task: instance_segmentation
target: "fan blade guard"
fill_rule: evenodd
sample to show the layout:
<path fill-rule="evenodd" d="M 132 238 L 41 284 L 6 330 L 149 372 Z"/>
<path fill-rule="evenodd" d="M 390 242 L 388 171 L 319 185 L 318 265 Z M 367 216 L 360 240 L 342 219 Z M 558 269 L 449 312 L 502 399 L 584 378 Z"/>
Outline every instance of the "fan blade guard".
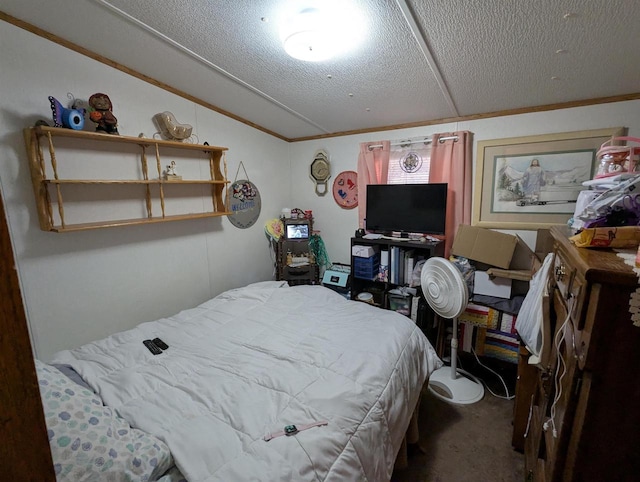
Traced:
<path fill-rule="evenodd" d="M 446 319 L 450 319 L 457 318 L 465 309 L 467 305 L 469 296 L 467 285 L 459 269 L 452 263 L 446 259 L 441 257 L 432 257 L 427 260 L 424 265 L 421 272 L 421 288 L 427 302 L 436 314 Z"/>

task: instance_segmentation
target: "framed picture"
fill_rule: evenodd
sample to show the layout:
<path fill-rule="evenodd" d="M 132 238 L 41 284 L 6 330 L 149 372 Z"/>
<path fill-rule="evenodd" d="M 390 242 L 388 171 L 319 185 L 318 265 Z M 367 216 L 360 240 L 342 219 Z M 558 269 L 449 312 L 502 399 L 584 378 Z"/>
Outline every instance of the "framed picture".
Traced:
<path fill-rule="evenodd" d="M 548 227 L 555 224 L 565 224 L 574 213 L 579 191 L 586 189 L 582 183 L 593 178 L 596 168 L 596 153 L 602 144 L 614 136 L 624 135 L 625 127 L 481 141 L 477 144 L 477 165 L 472 218 L 472 225 L 481 227 L 505 229 L 535 229 Z"/>

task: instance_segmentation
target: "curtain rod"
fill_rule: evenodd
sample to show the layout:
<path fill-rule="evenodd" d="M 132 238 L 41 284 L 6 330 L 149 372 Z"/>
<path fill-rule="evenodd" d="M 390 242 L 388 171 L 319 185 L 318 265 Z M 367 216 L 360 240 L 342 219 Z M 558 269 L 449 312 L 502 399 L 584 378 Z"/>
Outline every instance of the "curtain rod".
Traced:
<path fill-rule="evenodd" d="M 395 142 L 390 144 L 392 146 L 406 146 L 417 143 L 422 142 L 426 145 L 432 143 L 431 139 L 426 138 L 422 140 L 407 140 Z M 459 136 L 450 136 L 446 137 L 441 137 L 438 142 L 443 142 L 447 140 L 452 140 L 457 141 Z M 382 143 L 377 145 L 372 145 L 368 146 L 369 151 L 370 150 L 383 147 Z"/>

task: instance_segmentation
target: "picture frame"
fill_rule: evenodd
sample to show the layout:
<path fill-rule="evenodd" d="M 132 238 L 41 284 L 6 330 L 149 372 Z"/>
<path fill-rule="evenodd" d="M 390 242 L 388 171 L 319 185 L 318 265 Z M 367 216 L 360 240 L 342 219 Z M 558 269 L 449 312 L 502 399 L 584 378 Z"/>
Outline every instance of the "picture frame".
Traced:
<path fill-rule="evenodd" d="M 477 161 L 472 218 L 472 225 L 487 228 L 532 230 L 567 223 L 574 213 L 579 191 L 587 189 L 582 182 L 592 179 L 596 171 L 596 154 L 601 145 L 613 137 L 623 136 L 626 131 L 624 127 L 611 128 L 479 141 L 477 145 Z"/>

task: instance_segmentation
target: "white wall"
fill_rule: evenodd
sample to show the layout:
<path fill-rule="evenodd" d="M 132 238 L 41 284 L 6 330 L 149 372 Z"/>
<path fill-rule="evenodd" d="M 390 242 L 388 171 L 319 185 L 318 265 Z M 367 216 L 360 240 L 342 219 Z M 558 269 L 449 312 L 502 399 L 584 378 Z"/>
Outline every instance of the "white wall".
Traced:
<path fill-rule="evenodd" d="M 358 227 L 357 208 L 349 210 L 342 209 L 334 201 L 330 192 L 322 198 L 316 195 L 309 174 L 309 166 L 317 149 L 325 149 L 330 155 L 332 176 L 330 187 L 334 176 L 345 170 L 357 170 L 357 160 L 360 142 L 427 137 L 435 133 L 467 130 L 474 133 L 474 144 L 473 159 L 475 168 L 477 142 L 485 140 L 626 126 L 630 135 L 640 137 L 640 100 L 625 102 L 511 116 L 444 124 L 431 126 L 363 134 L 294 143 L 290 146 L 292 187 L 291 197 L 297 208 L 313 209 L 315 220 L 314 227 L 320 230 L 330 258 L 334 262 L 349 263 L 349 239 Z M 505 231 L 519 234 L 532 248 L 535 244 L 535 231 Z"/>
<path fill-rule="evenodd" d="M 69 348 L 193 306 L 227 289 L 272 278 L 272 263 L 263 227 L 266 221 L 278 215 L 282 206 L 289 204 L 289 178 L 273 174 L 287 172 L 289 160 L 287 143 L 45 40 L 5 22 L 0 22 L 0 136 L 0 183 L 14 248 L 32 340 L 37 356 L 45 360 L 58 350 Z M 227 147 L 228 174 L 232 181 L 241 160 L 262 197 L 261 217 L 253 227 L 243 230 L 234 227 L 226 217 L 58 234 L 40 231 L 38 222 L 22 131 L 39 119 L 52 120 L 47 96 L 52 95 L 67 105 L 67 91 L 84 100 L 96 92 L 106 92 L 113 102 L 121 134 L 135 136 L 142 132 L 150 137 L 155 131 L 151 116 L 165 110 L 173 111 L 179 121 L 192 124 L 200 141 Z M 84 129 L 93 130 L 93 124 L 88 120 Z"/>

